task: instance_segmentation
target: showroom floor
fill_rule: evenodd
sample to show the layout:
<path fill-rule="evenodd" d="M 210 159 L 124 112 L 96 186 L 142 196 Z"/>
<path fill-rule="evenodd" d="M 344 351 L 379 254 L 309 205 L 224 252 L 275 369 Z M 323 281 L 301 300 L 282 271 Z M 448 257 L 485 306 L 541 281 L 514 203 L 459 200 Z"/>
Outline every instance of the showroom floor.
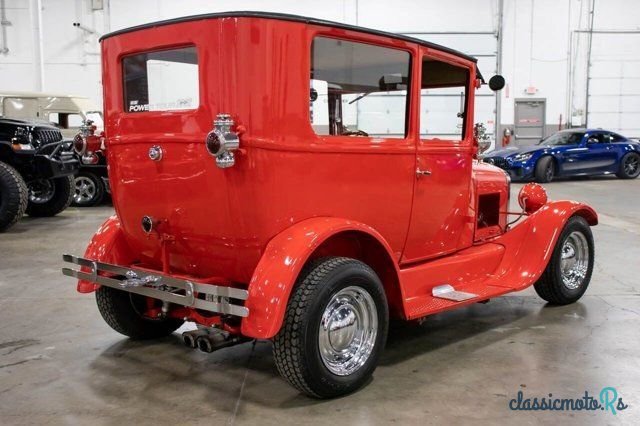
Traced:
<path fill-rule="evenodd" d="M 566 307 L 547 307 L 532 289 L 461 310 L 433 316 L 420 325 L 395 325 L 375 378 L 361 391 L 338 400 L 320 401 L 305 398 L 279 378 L 273 362 L 269 342 L 248 343 L 207 355 L 183 346 L 178 334 L 153 343 L 133 343 L 110 329 L 100 318 L 93 296 L 76 294 L 74 281 L 61 275 L 61 253 L 81 254 L 97 226 L 113 211 L 110 207 L 65 210 L 58 218 L 23 220 L 0 239 L 0 424 L 126 424 L 135 419 L 136 423 L 279 424 L 325 423 L 350 424 L 415 424 L 513 421 L 522 424 L 556 424 L 560 421 L 576 424 L 640 424 L 640 283 L 640 182 L 604 178 L 547 184 L 550 199 L 580 199 L 591 203 L 600 214 L 600 225 L 595 227 L 596 263 L 590 288 L 580 302 Z M 597 397 L 602 387 L 613 386 L 629 408 L 615 416 L 608 412 L 554 412 L 510 411 L 509 402 L 521 390 L 525 397 L 581 398 L 585 391 Z M 513 198 L 520 186 L 514 185 Z"/>

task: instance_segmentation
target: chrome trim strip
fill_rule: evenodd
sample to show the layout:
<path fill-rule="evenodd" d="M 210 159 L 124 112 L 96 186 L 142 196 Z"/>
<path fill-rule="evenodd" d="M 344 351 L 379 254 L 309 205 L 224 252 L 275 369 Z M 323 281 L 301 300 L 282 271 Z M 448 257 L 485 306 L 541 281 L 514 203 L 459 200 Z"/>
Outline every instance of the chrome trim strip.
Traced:
<path fill-rule="evenodd" d="M 248 299 L 248 291 L 246 290 L 195 282 L 188 280 L 180 279 L 163 274 L 132 267 L 124 267 L 90 260 L 66 254 L 63 257 L 63 261 L 90 268 L 90 272 L 79 271 L 69 268 L 62 268 L 63 275 L 85 280 L 124 291 L 130 292 L 180 305 L 213 312 L 244 317 L 248 316 L 249 311 L 246 307 L 229 303 L 226 298 L 244 300 Z M 123 286 L 127 279 L 123 280 L 99 275 L 99 271 L 125 276 L 134 275 L 142 280 L 146 277 L 159 278 L 154 287 L 150 287 L 143 285 L 132 287 Z M 217 301 L 199 299 L 195 297 L 196 293 L 217 298 Z M 177 290 L 185 290 L 185 295 L 173 293 Z"/>

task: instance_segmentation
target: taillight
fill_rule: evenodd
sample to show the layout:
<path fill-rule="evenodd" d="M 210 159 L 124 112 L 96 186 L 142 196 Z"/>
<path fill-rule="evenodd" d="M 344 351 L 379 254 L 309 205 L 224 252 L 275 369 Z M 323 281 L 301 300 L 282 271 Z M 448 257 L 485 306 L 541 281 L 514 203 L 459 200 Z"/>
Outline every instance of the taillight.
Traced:
<path fill-rule="evenodd" d="M 83 164 L 96 165 L 99 161 L 99 157 L 94 153 L 90 153 L 83 155 L 81 159 Z"/>
<path fill-rule="evenodd" d="M 79 127 L 79 131 L 74 138 L 73 145 L 75 152 L 80 155 L 84 155 L 87 151 L 87 139 L 94 137 L 94 134 L 97 127 L 94 125 L 92 120 L 87 119 L 83 121 L 83 124 Z"/>
<path fill-rule="evenodd" d="M 78 155 L 82 155 L 85 153 L 87 145 L 85 137 L 80 133 L 79 133 L 75 135 L 73 142 L 73 146 L 74 150 Z"/>
<path fill-rule="evenodd" d="M 235 159 L 233 151 L 239 149 L 239 135 L 231 130 L 234 124 L 233 120 L 229 114 L 218 114 L 214 123 L 214 128 L 207 136 L 205 140 L 206 148 L 211 155 L 215 157 L 217 166 L 221 168 L 227 168 L 235 165 Z"/>

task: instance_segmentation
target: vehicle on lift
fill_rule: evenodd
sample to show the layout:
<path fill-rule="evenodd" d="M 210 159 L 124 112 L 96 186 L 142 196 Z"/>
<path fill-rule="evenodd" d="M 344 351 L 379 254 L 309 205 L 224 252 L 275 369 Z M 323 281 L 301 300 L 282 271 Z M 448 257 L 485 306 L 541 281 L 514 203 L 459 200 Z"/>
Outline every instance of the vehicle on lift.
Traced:
<path fill-rule="evenodd" d="M 31 216 L 54 216 L 68 207 L 72 198 L 73 175 L 78 169 L 78 161 L 71 147 L 71 142 L 64 142 L 60 130 L 45 123 L 4 118 L 0 118 L 0 233 L 13 225 L 26 213 Z"/>
<path fill-rule="evenodd" d="M 110 192 L 110 187 L 109 183 L 105 140 L 103 131 L 97 131 L 97 127 L 92 120 L 85 120 L 74 138 L 73 143 L 74 149 L 80 159 L 80 168 L 75 177 L 75 188 L 72 205 L 82 207 L 99 205 Z"/>
<path fill-rule="evenodd" d="M 636 179 L 640 174 L 640 143 L 610 131 L 599 129 L 574 128 L 560 131 L 540 141 L 538 145 L 531 146 L 513 147 L 497 150 L 487 154 L 484 158 L 485 162 L 495 165 L 507 171 L 514 180 L 534 180 L 540 183 L 546 183 L 557 177 L 591 176 L 613 174 L 622 179 Z"/>
<path fill-rule="evenodd" d="M 588 287 L 594 260 L 591 227 L 598 219 L 591 207 L 574 201 L 547 201 L 543 187 L 529 183 L 520 192 L 523 220 L 508 223 L 510 179 L 503 171 L 476 159 L 484 128 L 474 124 L 474 93 L 483 83 L 474 58 L 423 40 L 305 17 L 251 12 L 234 12 L 182 18 L 118 31 L 102 37 L 105 130 L 113 198 L 117 214 L 106 221 L 94 236 L 83 257 L 64 255 L 62 259 L 80 267 L 62 269 L 65 275 L 78 278 L 78 292 L 95 292 L 99 311 L 112 329 L 137 340 L 169 335 L 188 320 L 199 327 L 182 335 L 186 344 L 208 352 L 251 339 L 272 339 L 275 362 L 281 375 L 299 390 L 313 397 L 334 397 L 356 390 L 371 377 L 385 344 L 390 317 L 412 320 L 479 302 L 533 285 L 540 296 L 551 303 L 566 304 L 578 300 Z M 431 107 L 429 94 L 438 89 L 456 94 L 447 119 L 460 134 L 427 134 L 423 112 Z M 499 90 L 505 80 L 496 75 L 488 84 Z"/>

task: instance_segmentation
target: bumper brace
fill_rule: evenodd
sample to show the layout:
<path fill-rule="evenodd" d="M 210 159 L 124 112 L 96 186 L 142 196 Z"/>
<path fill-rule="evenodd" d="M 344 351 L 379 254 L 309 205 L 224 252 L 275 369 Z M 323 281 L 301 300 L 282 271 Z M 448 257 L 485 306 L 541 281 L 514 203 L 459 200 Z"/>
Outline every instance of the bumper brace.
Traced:
<path fill-rule="evenodd" d="M 243 306 L 232 304 L 229 299 L 246 300 L 248 297 L 248 291 L 236 288 L 199 283 L 133 267 L 125 267 L 94 261 L 66 254 L 63 257 L 63 261 L 91 269 L 91 273 L 67 268 L 61 269 L 64 275 L 120 290 L 149 297 L 176 304 L 216 313 L 245 317 L 249 315 L 249 309 Z M 118 277 L 100 275 L 99 272 L 107 273 Z M 204 299 L 199 299 L 197 295 L 204 295 Z"/>

